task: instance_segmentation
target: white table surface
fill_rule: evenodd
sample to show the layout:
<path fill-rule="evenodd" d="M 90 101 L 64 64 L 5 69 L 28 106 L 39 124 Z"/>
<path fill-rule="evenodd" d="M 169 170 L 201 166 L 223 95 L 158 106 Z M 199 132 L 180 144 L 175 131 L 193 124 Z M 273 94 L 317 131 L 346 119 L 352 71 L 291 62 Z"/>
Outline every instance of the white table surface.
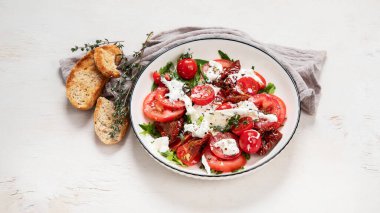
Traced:
<path fill-rule="evenodd" d="M 210 1 L 126 1 L 118 0 L 97 2 L 93 0 L 38 1 L 0 0 L 0 7 L 0 160 L 0 212 L 136 212 L 140 211 L 223 212 L 380 212 L 380 100 L 379 96 L 380 66 L 380 1 L 338 1 L 334 0 L 308 1 L 241 1 L 237 0 L 220 3 L 216 0 Z M 63 57 L 71 56 L 70 47 L 100 38 L 126 41 L 126 52 L 139 48 L 146 32 L 166 30 L 185 25 L 233 27 L 248 32 L 257 40 L 308 49 L 323 49 L 328 51 L 328 59 L 320 78 L 323 89 L 317 116 L 302 115 L 299 127 L 293 139 L 283 152 L 264 167 L 251 175 L 228 181 L 202 181 L 181 176 L 162 167 L 151 159 L 139 144 L 131 130 L 123 143 L 112 146 L 105 146 L 96 139 L 93 129 L 92 111 L 80 112 L 71 107 L 65 97 L 65 89 L 58 74 L 58 60 Z"/>

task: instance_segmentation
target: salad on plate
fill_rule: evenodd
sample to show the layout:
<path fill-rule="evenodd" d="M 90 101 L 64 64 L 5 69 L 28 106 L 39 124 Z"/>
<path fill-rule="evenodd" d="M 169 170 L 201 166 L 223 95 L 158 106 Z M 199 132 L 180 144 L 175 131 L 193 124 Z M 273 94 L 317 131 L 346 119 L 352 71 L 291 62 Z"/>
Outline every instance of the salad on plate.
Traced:
<path fill-rule="evenodd" d="M 187 167 L 198 166 L 203 169 L 209 174 L 216 174 L 241 171 L 252 155 L 266 155 L 279 142 L 282 137 L 280 130 L 286 119 L 286 107 L 282 99 L 274 94 L 276 88 L 273 83 L 268 83 L 264 76 L 255 70 L 254 66 L 247 68 L 241 67 L 240 61 L 232 59 L 225 53 L 219 50 L 220 58 L 212 60 L 194 59 L 190 52 L 182 54 L 175 63 L 169 62 L 159 70 L 152 72 L 153 83 L 151 92 L 146 96 L 142 106 L 144 114 L 151 122 L 139 124 L 143 131 L 139 134 L 149 135 L 153 138 L 151 145 L 166 158 L 176 164 Z"/>

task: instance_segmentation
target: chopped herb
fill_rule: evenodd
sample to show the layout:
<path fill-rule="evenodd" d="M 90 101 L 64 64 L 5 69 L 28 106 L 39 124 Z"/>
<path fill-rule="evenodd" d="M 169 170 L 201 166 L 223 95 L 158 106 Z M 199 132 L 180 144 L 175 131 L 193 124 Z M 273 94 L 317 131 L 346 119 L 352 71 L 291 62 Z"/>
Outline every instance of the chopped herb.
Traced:
<path fill-rule="evenodd" d="M 260 90 L 258 93 L 262 93 L 273 94 L 275 92 L 276 88 L 274 84 L 272 83 L 268 83 L 268 84 L 265 88 Z"/>
<path fill-rule="evenodd" d="M 247 153 L 243 152 L 242 151 L 242 155 L 246 158 L 244 159 L 249 160 L 251 157 L 251 155 Z"/>
<path fill-rule="evenodd" d="M 232 173 L 234 173 L 244 170 L 244 167 L 242 167 L 238 169 L 232 171 Z"/>
<path fill-rule="evenodd" d="M 196 125 L 200 125 L 202 122 L 204 118 L 204 116 L 203 115 L 199 117 L 196 123 L 198 124 Z"/>
<path fill-rule="evenodd" d="M 214 174 L 218 175 L 224 173 L 221 171 L 217 171 L 212 169 L 210 170 L 212 174 Z"/>
<path fill-rule="evenodd" d="M 221 59 L 229 60 L 230 61 L 234 61 L 234 60 L 230 58 L 227 54 L 220 50 L 218 50 L 219 56 L 220 54 Z"/>
<path fill-rule="evenodd" d="M 225 127 L 217 126 L 212 126 L 211 128 L 217 131 L 222 132 L 226 132 L 230 131 L 232 127 L 238 125 L 240 117 L 240 115 L 236 115 L 232 116 L 232 117 L 228 119 L 227 125 Z"/>
<path fill-rule="evenodd" d="M 255 70 L 255 66 L 250 67 L 253 69 L 251 70 Z"/>
<path fill-rule="evenodd" d="M 151 135 L 154 139 L 155 138 L 161 137 L 161 135 L 156 129 L 154 125 L 154 123 L 149 123 L 151 122 L 147 123 L 139 124 L 139 125 L 143 130 L 144 131 L 139 134 L 147 135 Z"/>
<path fill-rule="evenodd" d="M 187 124 L 191 124 L 192 122 L 191 117 L 190 116 L 185 114 L 184 117 L 185 121 Z"/>
<path fill-rule="evenodd" d="M 168 160 L 174 162 L 178 165 L 185 167 L 187 166 L 179 159 L 174 151 L 169 150 L 165 152 L 162 152 L 161 155 L 165 157 Z"/>

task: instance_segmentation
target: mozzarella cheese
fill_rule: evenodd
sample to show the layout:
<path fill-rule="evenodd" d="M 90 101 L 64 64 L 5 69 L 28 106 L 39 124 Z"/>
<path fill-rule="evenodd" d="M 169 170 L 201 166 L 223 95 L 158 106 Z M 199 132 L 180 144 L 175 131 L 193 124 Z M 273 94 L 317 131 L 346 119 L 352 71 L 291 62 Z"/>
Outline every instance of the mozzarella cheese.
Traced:
<path fill-rule="evenodd" d="M 210 82 L 212 82 L 219 78 L 222 72 L 223 72 L 223 68 L 221 64 L 215 61 L 209 61 L 208 63 L 209 67 L 208 68 L 205 72 L 205 74 Z"/>
<path fill-rule="evenodd" d="M 169 150 L 169 139 L 166 135 L 165 137 L 160 137 L 153 140 L 152 144 L 155 149 L 159 152 L 165 152 Z"/>
<path fill-rule="evenodd" d="M 237 143 L 235 139 L 230 138 L 228 139 L 224 139 L 220 140 L 213 144 L 213 146 L 221 149 L 224 155 L 231 156 L 235 155 L 239 153 L 239 149 L 237 145 Z"/>
<path fill-rule="evenodd" d="M 211 170 L 206 158 L 204 155 L 202 155 L 201 162 L 203 165 L 207 173 L 207 174 L 211 174 Z"/>

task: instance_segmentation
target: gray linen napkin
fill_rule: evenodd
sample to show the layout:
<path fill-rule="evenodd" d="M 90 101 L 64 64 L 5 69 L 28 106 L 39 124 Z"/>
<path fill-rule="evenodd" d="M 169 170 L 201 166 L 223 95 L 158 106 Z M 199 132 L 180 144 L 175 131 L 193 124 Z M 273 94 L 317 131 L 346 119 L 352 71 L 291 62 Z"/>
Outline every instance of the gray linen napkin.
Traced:
<path fill-rule="evenodd" d="M 171 48 L 180 44 L 199 39 L 212 38 L 220 38 L 231 39 L 247 43 L 257 47 L 267 52 L 279 61 L 290 73 L 293 77 L 299 90 L 302 110 L 309 114 L 315 114 L 319 101 L 321 88 L 317 78 L 319 75 L 325 62 L 326 56 L 326 51 L 304 50 L 287 47 L 271 44 L 262 43 L 253 39 L 247 34 L 241 31 L 233 29 L 217 27 L 184 27 L 162 32 L 152 37 L 144 53 L 142 60 L 142 65 L 147 65 L 157 56 Z M 71 69 L 80 58 L 81 56 L 60 60 L 60 70 L 65 83 Z M 109 89 L 114 82 L 115 84 L 115 78 L 106 85 L 104 96 L 112 96 Z M 132 59 L 129 55 L 128 59 Z M 129 60 L 129 63 L 134 62 Z"/>

